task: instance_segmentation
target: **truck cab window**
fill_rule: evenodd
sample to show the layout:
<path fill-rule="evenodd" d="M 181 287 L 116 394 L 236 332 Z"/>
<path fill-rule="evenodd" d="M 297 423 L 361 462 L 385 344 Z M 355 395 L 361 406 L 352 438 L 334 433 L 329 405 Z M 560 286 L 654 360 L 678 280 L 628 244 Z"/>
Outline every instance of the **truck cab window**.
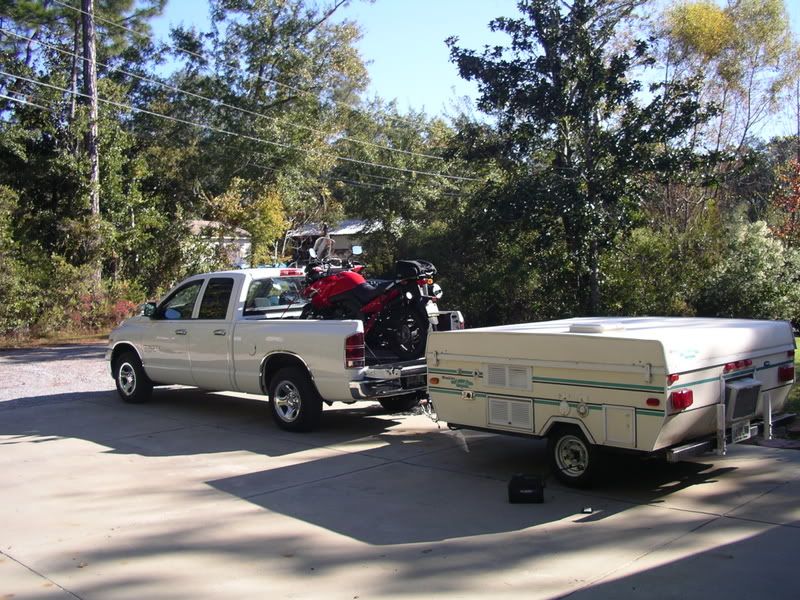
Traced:
<path fill-rule="evenodd" d="M 209 282 L 204 293 L 201 303 L 198 318 L 201 319 L 225 319 L 227 315 L 227 311 L 231 295 L 234 280 L 231 278 L 212 278 Z"/>
<path fill-rule="evenodd" d="M 288 307 L 301 308 L 306 302 L 300 295 L 302 278 L 285 278 L 275 277 L 265 279 L 255 280 L 250 284 L 245 303 L 245 316 L 252 316 L 256 315 L 267 316 L 274 313 L 274 318 L 279 317 Z"/>
<path fill-rule="evenodd" d="M 175 291 L 164 301 L 160 304 L 153 317 L 157 319 L 178 320 L 187 320 L 191 318 L 195 303 L 203 282 L 202 280 L 197 280 L 188 283 Z"/>

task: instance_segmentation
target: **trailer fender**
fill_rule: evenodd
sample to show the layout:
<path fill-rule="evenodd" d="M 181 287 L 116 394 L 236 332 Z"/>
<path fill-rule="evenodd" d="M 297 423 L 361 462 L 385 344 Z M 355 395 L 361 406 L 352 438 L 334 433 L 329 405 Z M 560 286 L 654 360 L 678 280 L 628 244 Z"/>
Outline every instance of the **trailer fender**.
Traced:
<path fill-rule="evenodd" d="M 553 428 L 559 424 L 564 424 L 576 426 L 581 430 L 589 443 L 593 444 L 597 444 L 597 442 L 581 420 L 574 418 L 558 416 L 555 416 L 548 419 L 539 434 L 542 437 L 546 437 Z"/>

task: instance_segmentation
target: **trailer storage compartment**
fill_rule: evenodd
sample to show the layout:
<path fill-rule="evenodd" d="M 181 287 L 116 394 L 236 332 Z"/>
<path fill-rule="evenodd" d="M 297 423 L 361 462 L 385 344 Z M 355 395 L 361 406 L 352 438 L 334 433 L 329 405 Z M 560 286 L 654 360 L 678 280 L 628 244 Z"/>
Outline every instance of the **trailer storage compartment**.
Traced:
<path fill-rule="evenodd" d="M 794 377 L 794 339 L 789 323 L 749 320 L 651 317 L 647 318 L 585 318 L 433 333 L 427 344 L 428 383 L 431 400 L 439 419 L 457 427 L 550 438 L 551 466 L 556 476 L 573 485 L 589 484 L 593 476 L 600 446 L 644 453 L 660 452 L 671 457 L 686 456 L 685 446 L 704 442 L 698 449 L 714 447 L 724 453 L 725 444 L 748 439 L 767 416 L 767 435 L 771 416 L 782 411 Z"/>

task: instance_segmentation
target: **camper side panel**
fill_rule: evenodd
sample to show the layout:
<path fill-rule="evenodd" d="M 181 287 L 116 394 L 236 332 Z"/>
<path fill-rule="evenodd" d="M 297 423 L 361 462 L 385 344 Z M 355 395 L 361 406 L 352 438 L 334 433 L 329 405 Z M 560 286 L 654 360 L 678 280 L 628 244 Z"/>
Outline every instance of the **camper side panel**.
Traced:
<path fill-rule="evenodd" d="M 439 418 L 451 424 L 531 435 L 545 435 L 556 423 L 569 423 L 579 426 L 593 443 L 629 449 L 652 450 L 665 417 L 666 383 L 663 371 L 664 353 L 660 343 L 652 341 L 612 339 L 570 334 L 503 333 L 485 332 L 479 335 L 446 332 L 433 334 L 429 341 L 429 390 Z"/>

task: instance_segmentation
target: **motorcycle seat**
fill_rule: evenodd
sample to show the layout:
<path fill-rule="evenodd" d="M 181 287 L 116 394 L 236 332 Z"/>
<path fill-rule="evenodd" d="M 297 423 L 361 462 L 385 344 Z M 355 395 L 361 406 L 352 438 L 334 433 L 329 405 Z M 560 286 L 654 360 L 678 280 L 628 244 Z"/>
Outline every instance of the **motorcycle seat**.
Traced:
<path fill-rule="evenodd" d="M 362 305 L 364 305 L 370 302 L 377 297 L 383 294 L 394 282 L 390 280 L 381 282 L 377 285 L 372 285 L 369 283 L 364 283 L 353 288 L 353 294 Z"/>

